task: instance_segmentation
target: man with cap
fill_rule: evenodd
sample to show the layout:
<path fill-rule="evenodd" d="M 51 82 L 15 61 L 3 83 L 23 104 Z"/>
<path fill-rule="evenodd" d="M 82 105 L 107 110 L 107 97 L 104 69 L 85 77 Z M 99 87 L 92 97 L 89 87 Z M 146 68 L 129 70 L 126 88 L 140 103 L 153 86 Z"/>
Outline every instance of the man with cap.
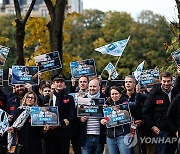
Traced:
<path fill-rule="evenodd" d="M 53 84 L 55 89 L 54 89 L 52 106 L 56 106 L 58 107 L 59 115 L 59 125 L 57 126 L 46 126 L 44 130 L 47 131 L 45 139 L 46 145 L 46 153 L 49 154 L 55 154 L 60 153 L 65 154 L 69 154 L 70 140 L 71 136 L 72 136 L 74 131 L 73 130 L 74 120 L 76 116 L 75 108 L 75 104 L 72 96 L 69 95 L 65 92 L 66 86 L 65 76 L 62 74 L 58 74 L 52 77 Z"/>

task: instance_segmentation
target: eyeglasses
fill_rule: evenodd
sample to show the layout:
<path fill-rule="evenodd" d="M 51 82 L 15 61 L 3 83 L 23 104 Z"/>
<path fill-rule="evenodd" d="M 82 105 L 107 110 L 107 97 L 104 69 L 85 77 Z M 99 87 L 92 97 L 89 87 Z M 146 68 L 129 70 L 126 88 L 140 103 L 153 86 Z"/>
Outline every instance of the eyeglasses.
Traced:
<path fill-rule="evenodd" d="M 51 90 L 44 90 L 44 92 L 51 92 Z"/>
<path fill-rule="evenodd" d="M 30 96 L 26 97 L 28 99 L 35 99 L 35 97 L 28 97 Z"/>

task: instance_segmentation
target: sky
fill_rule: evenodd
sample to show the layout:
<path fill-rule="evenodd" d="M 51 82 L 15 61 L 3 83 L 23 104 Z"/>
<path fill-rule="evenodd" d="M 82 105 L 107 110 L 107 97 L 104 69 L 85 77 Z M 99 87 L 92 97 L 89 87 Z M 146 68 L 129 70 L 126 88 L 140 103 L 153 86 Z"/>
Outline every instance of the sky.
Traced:
<path fill-rule="evenodd" d="M 136 19 L 142 10 L 150 10 L 157 14 L 164 15 L 168 22 L 169 21 L 178 21 L 177 15 L 177 10 L 175 0 L 82 0 L 83 2 L 83 9 L 97 9 L 105 12 L 108 11 L 124 11 L 130 13 L 132 17 Z"/>

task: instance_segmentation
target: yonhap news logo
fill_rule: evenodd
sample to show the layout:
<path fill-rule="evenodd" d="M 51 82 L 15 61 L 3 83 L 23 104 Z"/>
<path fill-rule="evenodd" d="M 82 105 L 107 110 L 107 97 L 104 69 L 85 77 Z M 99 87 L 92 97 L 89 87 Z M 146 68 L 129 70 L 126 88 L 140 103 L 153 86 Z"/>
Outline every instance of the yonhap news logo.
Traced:
<path fill-rule="evenodd" d="M 124 136 L 124 143 L 128 149 L 129 148 L 134 147 L 137 143 L 137 135 L 136 134 L 132 136 L 130 133 Z"/>

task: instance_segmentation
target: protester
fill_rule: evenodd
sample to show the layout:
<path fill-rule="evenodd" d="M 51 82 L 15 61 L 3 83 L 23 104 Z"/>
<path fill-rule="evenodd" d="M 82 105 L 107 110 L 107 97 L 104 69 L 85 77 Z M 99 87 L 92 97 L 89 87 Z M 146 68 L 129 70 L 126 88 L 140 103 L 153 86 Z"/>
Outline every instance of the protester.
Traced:
<path fill-rule="evenodd" d="M 153 87 L 149 94 L 149 95 L 144 104 L 143 109 L 142 108 L 143 121 L 149 130 L 151 132 L 150 137 L 154 137 L 161 140 L 161 142 L 157 143 L 156 146 L 156 153 L 159 154 L 172 154 L 175 152 L 176 146 L 173 144 L 164 143 L 163 144 L 162 139 L 164 140 L 168 137 L 172 137 L 170 133 L 170 129 L 168 121 L 166 117 L 167 112 L 170 104 L 173 99 L 177 96 L 178 92 L 176 88 L 172 87 L 172 77 L 171 73 L 167 72 L 163 72 L 161 75 L 161 84 L 157 85 Z"/>
<path fill-rule="evenodd" d="M 18 145 L 17 143 L 16 149 L 17 151 L 17 148 L 20 148 L 20 154 L 38 154 L 42 153 L 42 148 L 41 137 L 43 132 L 43 128 L 42 127 L 32 126 L 31 125 L 30 109 L 27 107 L 37 106 L 37 97 L 35 93 L 33 92 L 27 92 L 24 96 L 22 100 L 22 106 L 17 109 L 14 117 L 15 121 L 12 126 L 12 127 L 9 128 L 9 132 L 16 131 L 17 131 Z"/>
<path fill-rule="evenodd" d="M 125 135 L 129 134 L 130 132 L 130 124 L 122 124 L 122 125 L 109 128 L 107 128 L 107 141 L 106 141 L 108 148 L 109 153 L 112 154 L 120 153 L 123 154 L 131 154 L 131 148 L 126 147 L 125 142 L 124 144 L 124 139 Z M 109 106 L 113 107 L 121 105 L 126 105 L 126 108 L 124 109 L 128 109 L 128 102 L 126 98 L 122 97 L 122 93 L 120 88 L 116 86 L 112 86 L 110 92 L 110 98 L 111 98 L 108 103 L 105 103 Z M 104 125 L 108 123 L 108 119 L 102 119 L 100 123 Z"/>
<path fill-rule="evenodd" d="M 53 126 L 49 127 L 49 131 L 47 128 L 47 133 L 45 137 L 46 149 L 46 153 L 49 154 L 55 154 L 60 153 L 65 154 L 69 154 L 70 143 L 70 139 L 74 134 L 74 120 L 76 116 L 75 108 L 75 104 L 72 96 L 69 95 L 65 92 L 66 86 L 65 76 L 62 74 L 58 74 L 52 77 L 53 84 L 55 89 L 54 90 L 53 97 L 52 106 L 56 106 L 58 107 L 59 115 L 59 126 Z"/>
<path fill-rule="evenodd" d="M 101 123 L 100 125 L 100 119 L 96 118 L 88 117 L 84 116 L 80 118 L 80 138 L 81 150 L 82 154 L 102 154 L 104 149 L 105 137 L 105 125 L 104 127 Z M 89 90 L 87 96 L 89 98 L 104 98 L 104 97 L 100 92 L 100 88 L 99 81 L 96 79 L 94 79 L 89 82 Z"/>

